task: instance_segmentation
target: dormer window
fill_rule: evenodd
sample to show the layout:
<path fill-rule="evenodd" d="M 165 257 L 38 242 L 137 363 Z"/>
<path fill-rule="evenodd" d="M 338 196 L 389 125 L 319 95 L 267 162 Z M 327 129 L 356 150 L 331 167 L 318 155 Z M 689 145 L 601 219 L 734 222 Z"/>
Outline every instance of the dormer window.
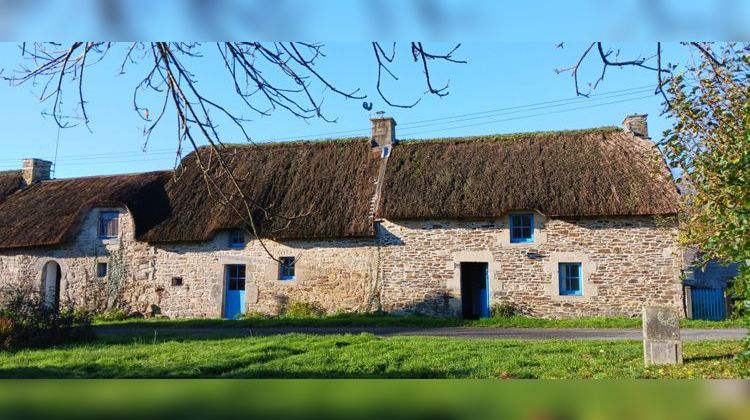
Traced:
<path fill-rule="evenodd" d="M 534 241 L 534 214 L 511 214 L 509 217 L 510 243 L 530 243 Z"/>
<path fill-rule="evenodd" d="M 117 238 L 119 229 L 119 212 L 115 211 L 103 211 L 99 213 L 98 230 L 98 238 L 104 239 Z"/>
<path fill-rule="evenodd" d="M 245 245 L 245 231 L 240 229 L 236 229 L 229 232 L 229 247 L 234 248 L 243 248 Z"/>

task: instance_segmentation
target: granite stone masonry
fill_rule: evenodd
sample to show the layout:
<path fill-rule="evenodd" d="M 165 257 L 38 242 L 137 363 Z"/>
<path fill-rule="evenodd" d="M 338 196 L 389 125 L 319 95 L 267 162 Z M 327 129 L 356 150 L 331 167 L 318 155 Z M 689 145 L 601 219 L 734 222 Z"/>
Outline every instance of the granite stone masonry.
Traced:
<path fill-rule="evenodd" d="M 392 117 L 372 118 L 372 137 L 200 148 L 186 156 L 175 170 L 50 180 L 49 161 L 26 159 L 22 170 L 0 172 L 0 286 L 20 285 L 39 289 L 48 305 L 74 304 L 97 311 L 119 309 L 134 315 L 180 317 L 235 317 L 243 313 L 280 314 L 299 301 L 326 313 L 379 311 L 473 318 L 489 316 L 493 308 L 538 317 L 640 316 L 644 305 L 668 308 L 683 316 L 682 260 L 677 241 L 679 192 L 659 150 L 648 137 L 646 115 L 627 116 L 623 129 L 614 127 L 425 140 L 398 140 Z M 196 162 L 224 162 L 204 167 Z"/>
<path fill-rule="evenodd" d="M 97 215 L 112 208 L 91 209 L 75 242 L 55 249 L 35 248 L 0 252 L 0 277 L 5 281 L 41 281 L 42 266 L 52 260 L 61 266 L 60 301 L 71 300 L 82 306 L 103 306 L 116 297 L 128 311 L 175 317 L 222 317 L 225 288 L 224 267 L 232 263 L 246 266 L 245 311 L 279 315 L 291 301 L 312 302 L 328 313 L 378 310 L 446 316 L 461 316 L 461 263 L 480 262 L 488 263 L 490 304 L 508 304 L 527 315 L 551 318 L 594 316 L 639 316 L 644 303 L 681 308 L 682 300 L 675 220 L 650 218 L 546 219 L 537 213 L 536 242 L 519 244 L 508 242 L 507 219 L 467 221 L 444 220 L 396 221 L 380 220 L 375 238 L 315 240 L 264 241 L 268 252 L 255 240 L 238 249 L 229 247 L 228 232 L 220 232 L 210 241 L 198 243 L 150 244 L 134 240 L 132 219 L 126 209 L 113 209 L 120 212 L 119 238 L 101 239 L 97 237 Z M 583 289 L 582 296 L 560 296 L 557 267 L 558 262 L 581 262 Z M 279 281 L 279 256 L 296 257 L 296 279 Z M 103 279 L 96 276 L 96 263 L 108 263 L 110 272 Z M 179 285 L 172 284 L 175 277 L 182 280 Z"/>

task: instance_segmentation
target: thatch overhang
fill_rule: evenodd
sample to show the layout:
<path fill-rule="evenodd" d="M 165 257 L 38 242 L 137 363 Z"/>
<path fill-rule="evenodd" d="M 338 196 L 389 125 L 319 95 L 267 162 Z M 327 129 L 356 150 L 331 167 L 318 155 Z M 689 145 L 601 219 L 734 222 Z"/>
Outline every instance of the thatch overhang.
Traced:
<path fill-rule="evenodd" d="M 218 153 L 212 148 L 203 148 L 187 156 L 175 172 L 177 176 L 166 185 L 172 216 L 148 231 L 141 239 L 151 242 L 203 241 L 211 239 L 217 231 L 234 228 L 249 228 L 250 213 L 257 232 L 264 237 L 278 239 L 369 237 L 375 235 L 371 208 L 380 156 L 373 154 L 368 137 L 327 141 L 281 143 L 224 147 Z M 218 161 L 219 157 L 223 158 L 239 186 L 238 190 L 228 173 Z"/>
<path fill-rule="evenodd" d="M 678 213 L 679 198 L 675 184 L 659 150 L 651 141 L 613 127 L 578 131 L 547 132 L 401 142 L 393 149 L 386 172 L 384 190 L 379 216 L 388 219 L 457 219 L 498 217 L 514 210 L 535 210 L 551 217 L 624 216 L 639 215 L 670 215 Z"/>

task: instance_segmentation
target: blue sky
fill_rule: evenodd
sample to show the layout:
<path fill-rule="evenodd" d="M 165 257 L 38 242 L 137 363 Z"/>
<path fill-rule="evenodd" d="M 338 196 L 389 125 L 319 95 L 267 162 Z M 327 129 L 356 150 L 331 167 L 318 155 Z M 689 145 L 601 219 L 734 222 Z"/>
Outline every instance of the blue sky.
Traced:
<path fill-rule="evenodd" d="M 585 128 L 620 124 L 626 114 L 648 113 L 651 137 L 657 139 L 671 123 L 661 116 L 661 98 L 652 94 L 655 78 L 654 73 L 642 70 L 610 68 L 604 81 L 590 98 L 576 98 L 572 78 L 567 74 L 556 74 L 554 69 L 568 67 L 576 61 L 585 44 L 567 42 L 562 50 L 555 47 L 555 42 L 525 43 L 464 43 L 454 57 L 467 60 L 467 64 L 435 64 L 433 76 L 436 84 L 450 80 L 450 95 L 442 98 L 424 95 L 425 83 L 418 66 L 408 59 L 408 43 L 401 44 L 398 53 L 401 58 L 393 68 L 400 77 L 398 82 L 389 81 L 384 88 L 394 101 L 408 102 L 422 96 L 421 102 L 412 109 L 389 108 L 377 95 L 375 88 L 377 70 L 369 43 L 326 43 L 327 57 L 321 60 L 320 70 L 341 89 L 360 88 L 374 104 L 374 110 L 382 110 L 396 119 L 398 138 L 429 138 L 517 132 Z M 133 89 L 147 69 L 142 65 L 131 66 L 125 75 L 117 75 L 120 62 L 115 53 L 88 70 L 86 87 L 90 125 L 59 130 L 53 120 L 42 113 L 51 111 L 51 103 L 40 103 L 41 86 L 26 84 L 19 86 L 0 85 L 0 118 L 2 149 L 0 170 L 18 168 L 23 157 L 53 158 L 59 136 L 56 177 L 136 172 L 172 168 L 175 160 L 176 138 L 174 118 L 171 112 L 152 136 L 144 153 L 143 122 L 133 110 L 132 99 Z M 253 120 L 246 125 L 257 142 L 368 135 L 370 113 L 362 108 L 362 100 L 346 100 L 329 92 L 324 94 L 324 113 L 339 120 L 335 124 L 319 120 L 303 121 L 281 110 L 266 118 L 242 110 L 226 80 L 222 66 L 208 50 L 205 58 L 192 60 L 201 87 L 215 100 L 227 104 Z M 0 43 L 0 65 L 8 75 L 23 63 L 17 43 Z M 628 52 L 648 54 L 655 46 L 651 43 L 611 44 Z M 665 48 L 670 61 L 683 62 L 689 59 L 678 44 L 666 44 Z M 598 62 L 592 59 L 582 80 L 590 82 L 601 69 Z M 225 141 L 241 141 L 237 133 L 224 124 Z M 447 48 L 448 44 L 432 44 L 439 50 Z M 446 119 L 424 123 L 418 122 L 438 118 Z M 516 107 L 542 103 L 521 109 Z"/>

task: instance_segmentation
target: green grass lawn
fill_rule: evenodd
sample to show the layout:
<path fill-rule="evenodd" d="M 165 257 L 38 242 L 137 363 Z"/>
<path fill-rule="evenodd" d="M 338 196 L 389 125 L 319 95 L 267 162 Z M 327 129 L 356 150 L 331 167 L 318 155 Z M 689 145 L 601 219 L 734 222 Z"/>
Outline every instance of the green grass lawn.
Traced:
<path fill-rule="evenodd" d="M 69 345 L 57 348 L 24 350 L 13 353 L 0 353 L 0 378 L 185 378 L 189 377 L 256 378 L 284 377 L 307 378 L 750 378 L 750 364 L 734 358 L 743 349 L 740 341 L 684 342 L 684 365 L 678 366 L 644 368 L 642 364 L 642 344 L 638 341 L 542 341 L 484 340 L 414 337 L 376 337 L 370 334 L 321 336 L 290 334 L 277 336 L 230 338 L 213 335 L 198 337 L 128 335 L 108 336 L 94 343 Z"/>
<path fill-rule="evenodd" d="M 131 327 L 145 326 L 150 327 L 225 327 L 230 328 L 291 326 L 334 327 L 454 327 L 458 326 L 475 327 L 520 328 L 641 328 L 641 318 L 607 317 L 596 317 L 573 319 L 544 319 L 521 316 L 484 318 L 479 320 L 464 320 L 456 318 L 448 318 L 421 316 L 401 316 L 370 314 L 343 314 L 320 317 L 295 318 L 289 317 L 256 317 L 239 320 L 209 319 L 133 319 L 120 321 L 96 322 L 100 325 L 119 325 Z M 685 319 L 681 321 L 682 328 L 737 328 L 746 326 L 744 320 L 706 321 Z"/>

